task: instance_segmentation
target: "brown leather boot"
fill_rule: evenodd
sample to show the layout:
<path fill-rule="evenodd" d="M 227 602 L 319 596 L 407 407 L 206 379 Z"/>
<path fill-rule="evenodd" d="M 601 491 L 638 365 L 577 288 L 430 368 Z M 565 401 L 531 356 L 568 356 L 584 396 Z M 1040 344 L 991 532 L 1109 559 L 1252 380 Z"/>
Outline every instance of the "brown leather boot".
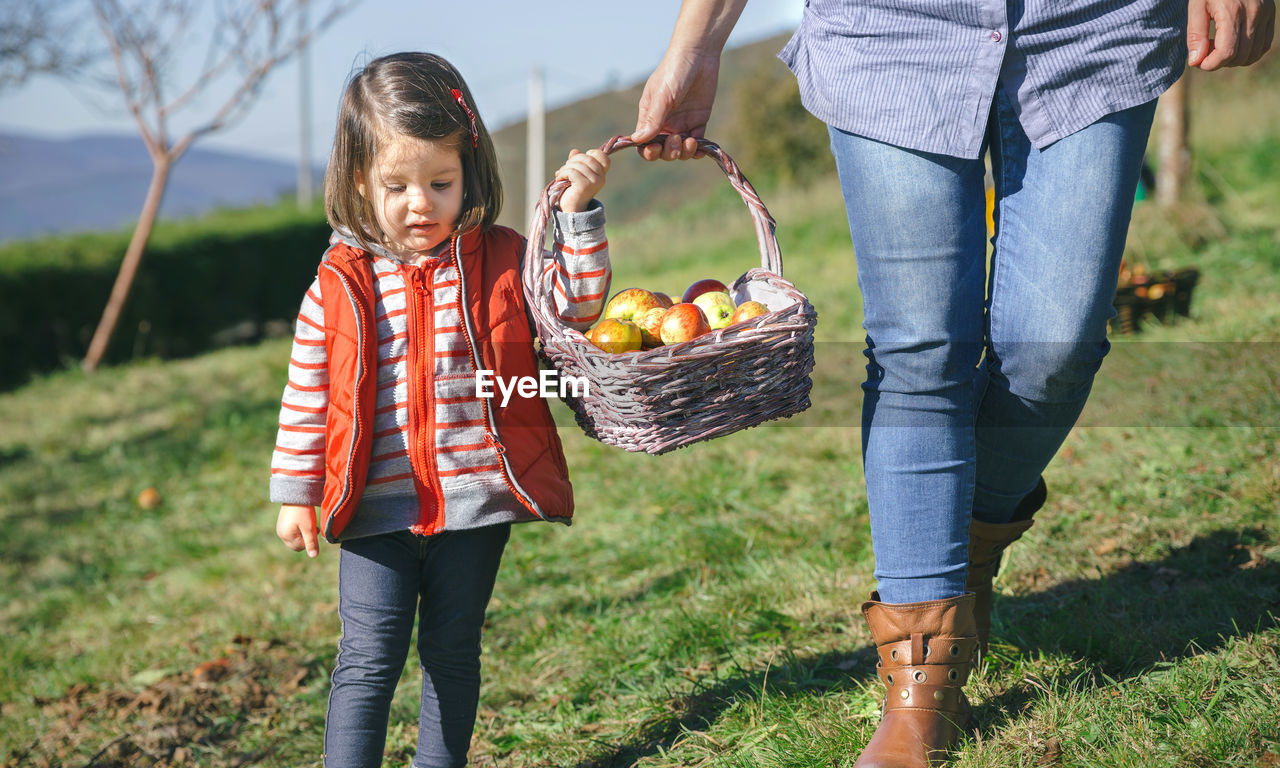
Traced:
<path fill-rule="evenodd" d="M 1043 506 L 1047 497 L 1047 489 L 1042 477 L 1035 489 L 1020 502 L 1011 521 L 1003 524 L 994 524 L 972 519 L 969 534 L 969 564 L 965 590 L 975 593 L 974 613 L 977 625 L 981 652 L 986 654 L 990 634 L 993 588 L 993 581 L 999 569 L 1004 550 L 1023 535 L 1033 524 L 1032 516 Z"/>
<path fill-rule="evenodd" d="M 950 599 L 904 604 L 880 603 L 878 592 L 873 592 L 870 600 L 861 607 L 881 659 L 876 667 L 886 690 L 881 722 L 853 768 L 928 768 L 938 763 L 959 739 L 971 710 L 962 688 L 968 678 L 976 654 L 977 636 L 973 613 L 973 595 L 967 594 Z"/>

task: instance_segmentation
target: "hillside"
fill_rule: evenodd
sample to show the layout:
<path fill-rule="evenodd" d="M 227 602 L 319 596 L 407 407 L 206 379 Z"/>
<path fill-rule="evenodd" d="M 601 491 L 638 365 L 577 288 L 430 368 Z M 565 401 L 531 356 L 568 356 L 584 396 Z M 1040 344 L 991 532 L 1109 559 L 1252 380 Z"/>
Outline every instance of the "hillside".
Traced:
<path fill-rule="evenodd" d="M 116 229 L 130 225 L 140 210 L 153 169 L 140 138 L 121 135 L 88 135 L 67 139 L 53 140 L 13 134 L 0 134 L 0 241 L 32 237 L 45 234 Z M 178 161 L 165 194 L 161 216 L 171 218 L 207 213 L 214 207 L 243 207 L 272 202 L 296 187 L 296 165 L 266 158 L 193 147 Z"/>
<path fill-rule="evenodd" d="M 87 135 L 66 139 L 49 139 L 0 132 L 0 242 L 55 234 L 117 229 L 130 226 L 140 208 L 151 173 L 151 163 L 139 138 L 126 135 Z M 175 167 L 160 215 L 169 219 L 201 215 L 216 207 L 244 207 L 273 202 L 296 188 L 296 165 L 256 156 L 196 147 L 188 151 Z M 643 82 L 556 108 L 547 114 L 547 175 L 554 171 L 571 148 L 589 149 L 613 135 L 632 130 Z M 658 171 L 624 161 L 610 177 L 611 220 L 636 220 L 659 199 L 671 205 L 703 195 L 720 181 L 714 169 L 677 164 Z M 501 223 L 523 231 L 527 224 L 524 198 L 526 122 L 520 121 L 494 133 L 508 197 Z M 720 133 L 726 117 L 726 97 L 746 73 L 774 56 L 787 39 L 784 34 L 726 51 L 721 80 L 720 114 L 711 123 L 710 137 L 725 142 Z M 323 179 L 323 168 L 318 168 L 314 178 Z"/>
<path fill-rule="evenodd" d="M 713 163 L 666 163 L 650 166 L 628 151 L 611 169 L 605 197 L 611 221 L 636 221 L 654 209 L 675 210 L 683 202 L 700 198 L 725 181 Z M 616 134 L 628 134 L 634 129 L 638 102 L 644 86 L 643 81 L 548 111 L 546 116 L 547 182 L 573 147 L 582 150 L 597 147 Z M 775 56 L 789 38 L 789 32 L 730 49 L 724 54 L 718 88 L 717 109 L 709 123 L 707 137 L 720 143 L 732 156 L 734 152 L 729 138 L 730 100 L 745 78 L 763 66 L 786 67 Z M 526 171 L 526 121 L 521 121 L 495 132 L 494 139 L 502 169 L 506 200 L 500 222 L 524 232 L 529 208 L 524 200 Z"/>

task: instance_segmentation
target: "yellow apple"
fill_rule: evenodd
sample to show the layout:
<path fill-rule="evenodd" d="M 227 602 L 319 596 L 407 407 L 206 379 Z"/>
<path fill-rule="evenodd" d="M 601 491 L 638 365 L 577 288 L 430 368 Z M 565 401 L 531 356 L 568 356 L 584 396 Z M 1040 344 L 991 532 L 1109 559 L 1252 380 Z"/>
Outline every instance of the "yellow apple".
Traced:
<path fill-rule="evenodd" d="M 758 301 L 752 300 L 738 305 L 730 319 L 730 325 L 735 324 L 765 314 L 769 312 L 768 308 L 762 303 Z"/>
<path fill-rule="evenodd" d="M 641 349 L 642 343 L 642 336 L 639 326 L 628 320 L 613 318 L 607 318 L 596 325 L 588 336 L 589 340 L 599 348 L 610 353 L 619 353 Z"/>
<path fill-rule="evenodd" d="M 639 288 L 629 288 L 614 295 L 607 303 L 604 312 L 604 319 L 620 319 L 634 322 L 643 314 L 650 309 L 661 306 L 659 299 L 650 291 Z"/>
<path fill-rule="evenodd" d="M 727 292 L 715 291 L 710 291 L 699 294 L 691 302 L 703 310 L 707 318 L 709 327 L 713 330 L 725 327 L 730 324 L 730 319 L 735 309 L 734 302 Z"/>

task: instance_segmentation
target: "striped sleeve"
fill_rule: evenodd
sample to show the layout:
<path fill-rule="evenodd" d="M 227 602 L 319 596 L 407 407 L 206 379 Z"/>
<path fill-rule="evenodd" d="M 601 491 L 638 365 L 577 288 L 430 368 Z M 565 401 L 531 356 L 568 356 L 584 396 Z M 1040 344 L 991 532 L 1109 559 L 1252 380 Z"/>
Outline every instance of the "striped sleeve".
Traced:
<path fill-rule="evenodd" d="M 270 498 L 272 502 L 284 504 L 317 505 L 321 502 L 324 482 L 324 435 L 328 398 L 328 370 L 325 344 L 323 303 L 318 278 L 306 293 L 298 315 L 288 372 L 288 381 L 283 392 L 277 439 L 271 463 Z"/>
<path fill-rule="evenodd" d="M 554 299 L 555 310 L 559 319 L 572 329 L 585 330 L 600 317 L 611 281 L 611 272 L 603 206 L 594 199 L 588 209 L 582 212 L 555 212 L 555 232 L 553 250 L 544 256 L 543 276 L 545 289 Z"/>

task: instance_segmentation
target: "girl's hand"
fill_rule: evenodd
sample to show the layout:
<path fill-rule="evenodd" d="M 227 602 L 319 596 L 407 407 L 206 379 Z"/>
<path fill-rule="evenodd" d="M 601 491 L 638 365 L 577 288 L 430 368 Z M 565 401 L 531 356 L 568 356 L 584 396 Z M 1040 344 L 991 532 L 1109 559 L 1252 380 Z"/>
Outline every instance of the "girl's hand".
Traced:
<path fill-rule="evenodd" d="M 568 179 L 571 183 L 560 198 L 559 207 L 563 212 L 582 212 L 604 186 L 607 172 L 610 166 L 610 158 L 599 149 L 590 150 L 586 153 L 582 153 L 575 149 L 570 152 L 567 162 L 555 174 L 555 179 Z"/>
<path fill-rule="evenodd" d="M 318 528 L 315 508 L 311 506 L 291 505 L 281 505 L 275 532 L 285 545 L 294 551 L 306 551 L 309 557 L 315 558 L 318 553 Z"/>

